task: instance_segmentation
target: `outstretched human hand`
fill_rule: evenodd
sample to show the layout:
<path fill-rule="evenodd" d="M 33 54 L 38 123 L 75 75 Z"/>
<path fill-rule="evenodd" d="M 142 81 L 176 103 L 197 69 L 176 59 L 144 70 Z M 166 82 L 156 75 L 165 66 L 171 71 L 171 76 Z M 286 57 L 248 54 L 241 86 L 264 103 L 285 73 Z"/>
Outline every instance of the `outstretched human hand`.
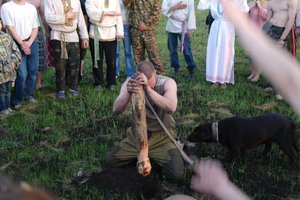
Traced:
<path fill-rule="evenodd" d="M 191 183 L 191 188 L 198 192 L 199 192 L 212 195 L 217 193 L 218 188 L 222 188 L 227 186 L 229 181 L 227 175 L 226 171 L 223 169 L 220 162 L 213 160 L 201 160 L 203 161 L 198 161 L 196 162 L 194 170 L 195 174 L 192 178 Z"/>
<path fill-rule="evenodd" d="M 191 183 L 191 188 L 198 192 L 199 192 L 215 196 L 216 197 L 221 200 L 230 200 L 234 199 L 245 200 L 250 200 L 250 198 L 242 191 L 231 182 L 228 178 L 226 171 L 222 167 L 219 161 L 211 160 L 200 160 L 202 161 L 197 161 L 194 170 L 195 174 L 192 178 Z"/>

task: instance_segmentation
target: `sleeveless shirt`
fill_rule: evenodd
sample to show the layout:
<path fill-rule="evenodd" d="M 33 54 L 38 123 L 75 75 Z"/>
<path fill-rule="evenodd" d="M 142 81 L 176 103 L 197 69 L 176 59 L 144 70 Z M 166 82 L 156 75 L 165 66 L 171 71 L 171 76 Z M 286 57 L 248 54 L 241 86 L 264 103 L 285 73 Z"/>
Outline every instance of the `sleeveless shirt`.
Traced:
<path fill-rule="evenodd" d="M 147 96 L 148 99 L 150 103 L 159 117 L 166 127 L 166 128 L 170 129 L 175 127 L 175 122 L 172 115 L 164 111 L 155 105 L 149 97 Z M 149 131 L 163 131 L 163 129 L 149 107 L 146 105 L 147 125 L 148 132 Z M 164 84 L 167 79 L 169 79 L 168 77 L 157 75 L 157 79 L 155 87 L 154 86 L 154 91 L 155 91 L 161 95 L 164 95 L 165 91 L 164 90 Z"/>

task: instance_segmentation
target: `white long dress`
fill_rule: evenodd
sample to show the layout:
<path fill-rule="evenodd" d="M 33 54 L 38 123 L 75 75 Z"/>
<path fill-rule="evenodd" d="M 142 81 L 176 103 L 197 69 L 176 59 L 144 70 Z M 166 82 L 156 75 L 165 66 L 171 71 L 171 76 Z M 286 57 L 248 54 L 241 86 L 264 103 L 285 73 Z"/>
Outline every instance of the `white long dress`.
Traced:
<path fill-rule="evenodd" d="M 235 32 L 234 27 L 232 23 L 226 15 L 224 14 L 221 2 L 218 0 L 200 0 L 198 5 L 198 9 L 201 10 L 210 9 L 212 16 L 215 20 L 212 24 L 209 35 L 207 47 L 206 64 L 206 80 L 213 83 L 217 82 L 222 84 L 226 83 L 230 83 L 234 84 L 234 57 L 235 51 L 234 47 L 235 41 Z M 234 0 L 237 4 L 240 9 L 244 12 L 248 12 L 249 8 L 246 0 Z"/>

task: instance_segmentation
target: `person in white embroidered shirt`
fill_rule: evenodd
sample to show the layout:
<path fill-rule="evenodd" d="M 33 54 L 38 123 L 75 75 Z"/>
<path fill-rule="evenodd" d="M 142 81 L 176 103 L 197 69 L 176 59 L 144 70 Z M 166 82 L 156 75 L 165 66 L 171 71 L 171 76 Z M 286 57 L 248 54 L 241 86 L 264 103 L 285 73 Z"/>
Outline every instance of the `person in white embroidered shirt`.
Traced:
<path fill-rule="evenodd" d="M 93 71 L 94 83 L 95 89 L 100 89 L 104 84 L 103 74 L 103 70 L 104 52 L 107 67 L 106 78 L 106 86 L 111 90 L 115 90 L 116 80 L 116 63 L 117 41 L 124 37 L 123 24 L 122 20 L 119 0 L 87 0 L 85 4 L 86 8 L 91 24 L 89 32 L 90 40 L 90 48 L 92 57 L 93 67 Z"/>
<path fill-rule="evenodd" d="M 79 0 L 44 0 L 44 4 L 45 16 L 46 21 L 51 28 L 51 41 L 50 43 L 54 53 L 54 58 L 58 64 L 56 67 L 56 83 L 57 93 L 56 95 L 57 99 L 65 99 L 65 93 L 66 83 L 69 88 L 69 91 L 72 96 L 76 96 L 79 94 L 78 87 L 78 77 L 80 60 L 79 36 L 80 36 L 82 48 L 88 48 L 88 34 L 84 18 Z"/>
<path fill-rule="evenodd" d="M 178 47 L 178 38 L 180 42 L 180 51 L 183 52 L 184 58 L 187 65 L 188 71 L 189 69 L 189 74 L 188 78 L 189 80 L 194 78 L 194 70 L 196 66 L 193 57 L 191 50 L 190 43 L 190 38 L 192 37 L 192 33 L 196 30 L 196 24 L 194 6 L 194 0 L 163 0 L 162 9 L 162 13 L 168 18 L 166 28 L 168 35 L 168 47 L 170 55 L 171 65 L 174 69 L 173 78 L 177 77 L 179 72 L 180 64 L 177 51 Z"/>

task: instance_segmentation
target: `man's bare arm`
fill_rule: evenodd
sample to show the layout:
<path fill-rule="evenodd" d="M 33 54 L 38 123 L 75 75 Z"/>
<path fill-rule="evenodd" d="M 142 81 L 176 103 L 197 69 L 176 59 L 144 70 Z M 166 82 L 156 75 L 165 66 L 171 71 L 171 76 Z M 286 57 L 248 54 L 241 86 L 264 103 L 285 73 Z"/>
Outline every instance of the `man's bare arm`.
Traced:
<path fill-rule="evenodd" d="M 297 4 L 297 0 L 288 0 L 289 4 L 288 15 L 289 18 L 284 30 L 284 32 L 282 34 L 280 38 L 281 40 L 285 40 L 287 36 L 291 30 L 293 26 L 295 20 Z"/>
<path fill-rule="evenodd" d="M 29 41 L 28 42 L 30 47 L 35 40 L 38 34 L 38 27 L 34 28 L 33 27 L 32 31 Z"/>
<path fill-rule="evenodd" d="M 119 96 L 117 98 L 114 103 L 113 108 L 113 113 L 117 115 L 118 115 L 124 112 L 127 107 L 128 104 L 131 98 L 131 94 L 128 92 L 127 88 L 127 84 L 129 80 L 126 80 L 123 84 L 121 88 Z"/>
<path fill-rule="evenodd" d="M 228 15 L 234 24 L 239 37 L 241 42 L 262 72 L 272 83 L 275 87 L 276 86 L 298 114 L 300 116 L 300 83 L 299 79 L 300 75 L 300 66 L 298 62 L 297 64 L 289 53 L 276 47 L 273 42 L 262 33 L 261 32 L 257 32 L 257 28 L 246 18 L 239 11 L 230 0 L 222 0 L 223 6 L 225 11 Z"/>
<path fill-rule="evenodd" d="M 177 101 L 177 87 L 176 82 L 172 79 L 167 79 L 164 85 L 165 92 L 163 96 L 159 94 L 148 86 L 147 88 L 147 92 L 148 96 L 152 100 L 154 104 L 166 112 L 170 114 L 174 113 L 176 111 L 178 99 Z"/>

